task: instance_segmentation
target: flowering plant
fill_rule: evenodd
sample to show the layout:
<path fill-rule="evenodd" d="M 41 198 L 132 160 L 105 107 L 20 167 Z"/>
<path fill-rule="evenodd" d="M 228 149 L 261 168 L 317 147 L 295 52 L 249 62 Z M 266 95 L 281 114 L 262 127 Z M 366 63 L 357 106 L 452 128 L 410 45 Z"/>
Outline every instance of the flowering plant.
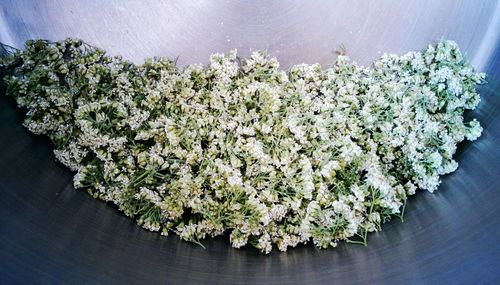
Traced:
<path fill-rule="evenodd" d="M 282 251 L 311 240 L 319 247 L 335 246 L 342 240 L 366 244 L 366 233 L 380 230 L 381 225 L 393 216 L 402 216 L 407 197 L 419 189 L 435 191 L 440 183 L 440 176 L 454 171 L 459 166 L 453 158 L 458 143 L 465 139 L 474 140 L 480 136 L 482 129 L 476 119 L 464 123 L 463 112 L 476 107 L 480 99 L 474 88 L 484 81 L 484 74 L 476 73 L 452 41 L 442 41 L 420 52 L 410 52 L 401 56 L 385 54 L 369 68 L 359 66 L 341 55 L 331 67 L 324 69 L 318 64 L 298 64 L 285 71 L 280 69 L 278 61 L 262 52 L 254 52 L 248 60 L 237 57 L 236 51 L 212 55 L 208 66 L 195 65 L 179 68 L 168 58 L 147 59 L 141 66 L 108 54 L 73 38 L 54 43 L 41 40 L 27 41 L 25 49 L 3 57 L 0 64 L 10 72 L 5 78 L 8 92 L 26 112 L 25 126 L 34 133 L 48 135 L 53 142 L 57 159 L 75 172 L 74 187 L 86 190 L 96 198 L 111 202 L 145 228 L 165 235 L 172 231 L 185 240 L 197 242 L 207 236 L 216 236 L 228 232 L 232 246 L 237 248 L 250 244 L 267 254 L 275 247 Z"/>

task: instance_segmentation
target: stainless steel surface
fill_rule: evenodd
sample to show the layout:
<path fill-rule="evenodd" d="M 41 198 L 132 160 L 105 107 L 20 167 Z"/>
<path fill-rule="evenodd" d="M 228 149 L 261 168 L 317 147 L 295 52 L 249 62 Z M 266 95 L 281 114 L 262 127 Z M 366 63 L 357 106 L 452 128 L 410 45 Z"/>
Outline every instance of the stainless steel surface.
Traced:
<path fill-rule="evenodd" d="M 211 53 L 237 48 L 245 55 L 252 49 L 266 49 L 280 60 L 284 67 L 301 62 L 329 64 L 332 60 L 334 50 L 342 44 L 347 47 L 349 55 L 360 63 L 367 64 L 383 52 L 403 52 L 420 48 L 443 37 L 457 41 L 477 65 L 482 65 L 491 53 L 491 49 L 500 28 L 500 5 L 498 1 L 421 0 L 417 1 L 384 0 L 380 1 L 298 1 L 206 1 L 110 0 L 106 1 L 92 0 L 2 0 L 0 19 L 0 41 L 20 47 L 26 39 L 37 38 L 62 39 L 66 37 L 79 37 L 111 52 L 140 62 L 146 57 L 165 55 L 173 57 L 179 56 L 179 64 L 206 62 Z"/>
<path fill-rule="evenodd" d="M 350 58 L 367 65 L 382 52 L 403 52 L 420 48 L 443 37 L 457 41 L 476 67 L 488 73 L 488 84 L 481 87 L 482 102 L 474 114 L 486 129 L 478 142 L 462 144 L 458 154 L 459 170 L 446 178 L 436 194 L 421 192 L 410 199 L 404 224 L 395 220 L 384 226 L 382 232 L 369 235 L 369 247 L 341 244 L 338 248 L 320 251 L 311 246 L 302 246 L 285 253 L 274 252 L 267 257 L 250 248 L 239 250 L 230 248 L 226 237 L 205 241 L 206 250 L 195 245 L 179 241 L 175 236 L 165 237 L 141 229 L 112 207 L 72 188 L 70 171 L 55 161 L 48 140 L 31 134 L 21 126 L 22 114 L 11 99 L 0 94 L 0 284 L 27 283 L 85 283 L 89 284 L 130 283 L 226 283 L 252 284 L 375 283 L 438 283 L 465 284 L 500 283 L 500 110 L 500 1 L 401 1 L 395 0 L 369 1 L 154 1 L 0 0 L 0 41 L 20 48 L 27 38 L 46 38 L 57 40 L 67 37 L 78 37 L 107 50 L 138 62 L 155 55 L 178 56 L 180 65 L 207 61 L 209 54 L 237 48 L 243 56 L 255 49 L 266 49 L 280 60 L 283 68 L 300 62 L 329 64 L 334 57 L 334 50 L 344 44 Z"/>

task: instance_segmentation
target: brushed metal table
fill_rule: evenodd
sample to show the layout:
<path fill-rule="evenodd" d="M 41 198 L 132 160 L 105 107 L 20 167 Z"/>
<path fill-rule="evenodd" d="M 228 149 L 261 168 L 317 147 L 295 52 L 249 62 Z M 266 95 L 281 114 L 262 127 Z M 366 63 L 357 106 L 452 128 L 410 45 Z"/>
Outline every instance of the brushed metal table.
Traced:
<path fill-rule="evenodd" d="M 293 64 L 319 62 L 325 66 L 333 61 L 336 49 L 343 45 L 352 59 L 367 66 L 383 52 L 401 53 L 420 49 L 441 38 L 456 40 L 476 67 L 488 73 L 488 84 L 480 87 L 482 102 L 474 114 L 484 127 L 484 134 L 477 142 L 461 144 L 457 155 L 460 166 L 456 172 L 443 178 L 443 183 L 437 193 L 420 192 L 409 200 L 404 221 L 394 220 L 383 226 L 383 231 L 369 235 L 367 247 L 342 243 L 336 249 L 318 250 L 311 245 L 301 246 L 284 253 L 276 251 L 265 257 L 252 248 L 231 249 L 226 237 L 204 240 L 205 249 L 180 240 L 174 235 L 167 237 L 146 231 L 112 207 L 72 188 L 72 173 L 55 160 L 48 138 L 32 135 L 22 125 L 23 113 L 16 108 L 14 100 L 0 94 L 0 284 L 343 284 L 500 284 L 500 1 L 434 1 L 430 0 L 410 1 L 385 0 L 379 1 L 145 1 L 1 0 L 0 5 L 0 42 L 19 47 L 28 38 L 62 39 L 66 37 L 79 37 L 114 54 L 120 54 L 139 63 L 147 57 L 162 55 L 179 58 L 178 64 L 206 63 L 210 54 L 236 48 L 243 57 L 256 49 L 265 49 L 279 59 L 283 69 Z"/>

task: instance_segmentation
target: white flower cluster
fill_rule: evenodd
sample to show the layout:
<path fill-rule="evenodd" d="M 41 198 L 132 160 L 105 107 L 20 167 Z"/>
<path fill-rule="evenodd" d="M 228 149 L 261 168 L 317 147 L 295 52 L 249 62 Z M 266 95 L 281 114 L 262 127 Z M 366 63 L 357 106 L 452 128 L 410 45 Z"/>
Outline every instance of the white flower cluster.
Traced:
<path fill-rule="evenodd" d="M 172 61 L 164 58 L 149 60 L 138 66 L 90 47 L 77 40 L 67 40 L 63 42 L 30 41 L 24 50 L 3 61 L 13 72 L 7 79 L 9 93 L 28 111 L 25 125 L 36 134 L 48 134 L 56 145 L 56 157 L 75 172 L 75 187 L 86 189 L 94 196 L 114 203 L 128 215 L 137 219 L 139 224 L 152 231 L 175 232 L 183 239 L 197 242 L 205 237 L 228 233 L 232 246 L 239 247 L 249 244 L 268 254 L 275 245 L 281 251 L 312 240 L 319 247 L 336 246 L 340 240 L 366 243 L 366 233 L 379 230 L 381 223 L 401 214 L 407 198 L 419 189 L 435 191 L 440 183 L 440 176 L 454 171 L 458 165 L 453 158 L 458 143 L 465 139 L 476 140 L 483 130 L 477 121 L 464 122 L 463 111 L 475 108 L 480 99 L 474 88 L 484 80 L 484 74 L 475 73 L 454 42 L 442 41 L 421 52 L 411 52 L 401 56 L 385 54 L 369 68 L 360 67 L 342 55 L 331 68 L 323 69 L 318 64 L 293 66 L 287 73 L 280 69 L 278 61 L 258 51 L 244 61 L 233 52 L 213 55 L 207 68 L 195 64 L 179 70 Z"/>

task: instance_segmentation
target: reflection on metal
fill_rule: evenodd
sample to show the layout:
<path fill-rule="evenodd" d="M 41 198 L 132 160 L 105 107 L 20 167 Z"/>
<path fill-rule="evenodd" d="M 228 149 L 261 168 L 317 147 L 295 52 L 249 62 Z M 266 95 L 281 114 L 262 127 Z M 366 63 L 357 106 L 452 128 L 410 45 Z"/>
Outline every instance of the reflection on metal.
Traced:
<path fill-rule="evenodd" d="M 367 64 L 383 52 L 403 52 L 422 48 L 430 42 L 443 37 L 454 40 L 479 63 L 490 54 L 481 54 L 481 58 L 476 58 L 476 53 L 484 42 L 492 39 L 500 28 L 498 17 L 500 7 L 498 1 L 463 1 L 449 0 L 435 1 L 431 0 L 409 1 L 387 0 L 372 2 L 342 0 L 338 1 L 216 1 L 158 1 L 154 0 L 136 1 L 112 0 L 108 1 L 48 0 L 2 0 L 0 14 L 0 40 L 8 44 L 19 46 L 28 38 L 46 38 L 58 40 L 68 37 L 79 37 L 111 52 L 138 61 L 148 57 L 163 55 L 174 57 L 180 56 L 180 64 L 206 62 L 211 53 L 237 48 L 245 55 L 252 49 L 266 49 L 281 60 L 284 66 L 303 62 L 329 64 L 334 56 L 333 51 L 342 44 L 348 48 L 348 54 L 360 63 Z M 489 29 L 494 32 L 485 38 Z"/>

